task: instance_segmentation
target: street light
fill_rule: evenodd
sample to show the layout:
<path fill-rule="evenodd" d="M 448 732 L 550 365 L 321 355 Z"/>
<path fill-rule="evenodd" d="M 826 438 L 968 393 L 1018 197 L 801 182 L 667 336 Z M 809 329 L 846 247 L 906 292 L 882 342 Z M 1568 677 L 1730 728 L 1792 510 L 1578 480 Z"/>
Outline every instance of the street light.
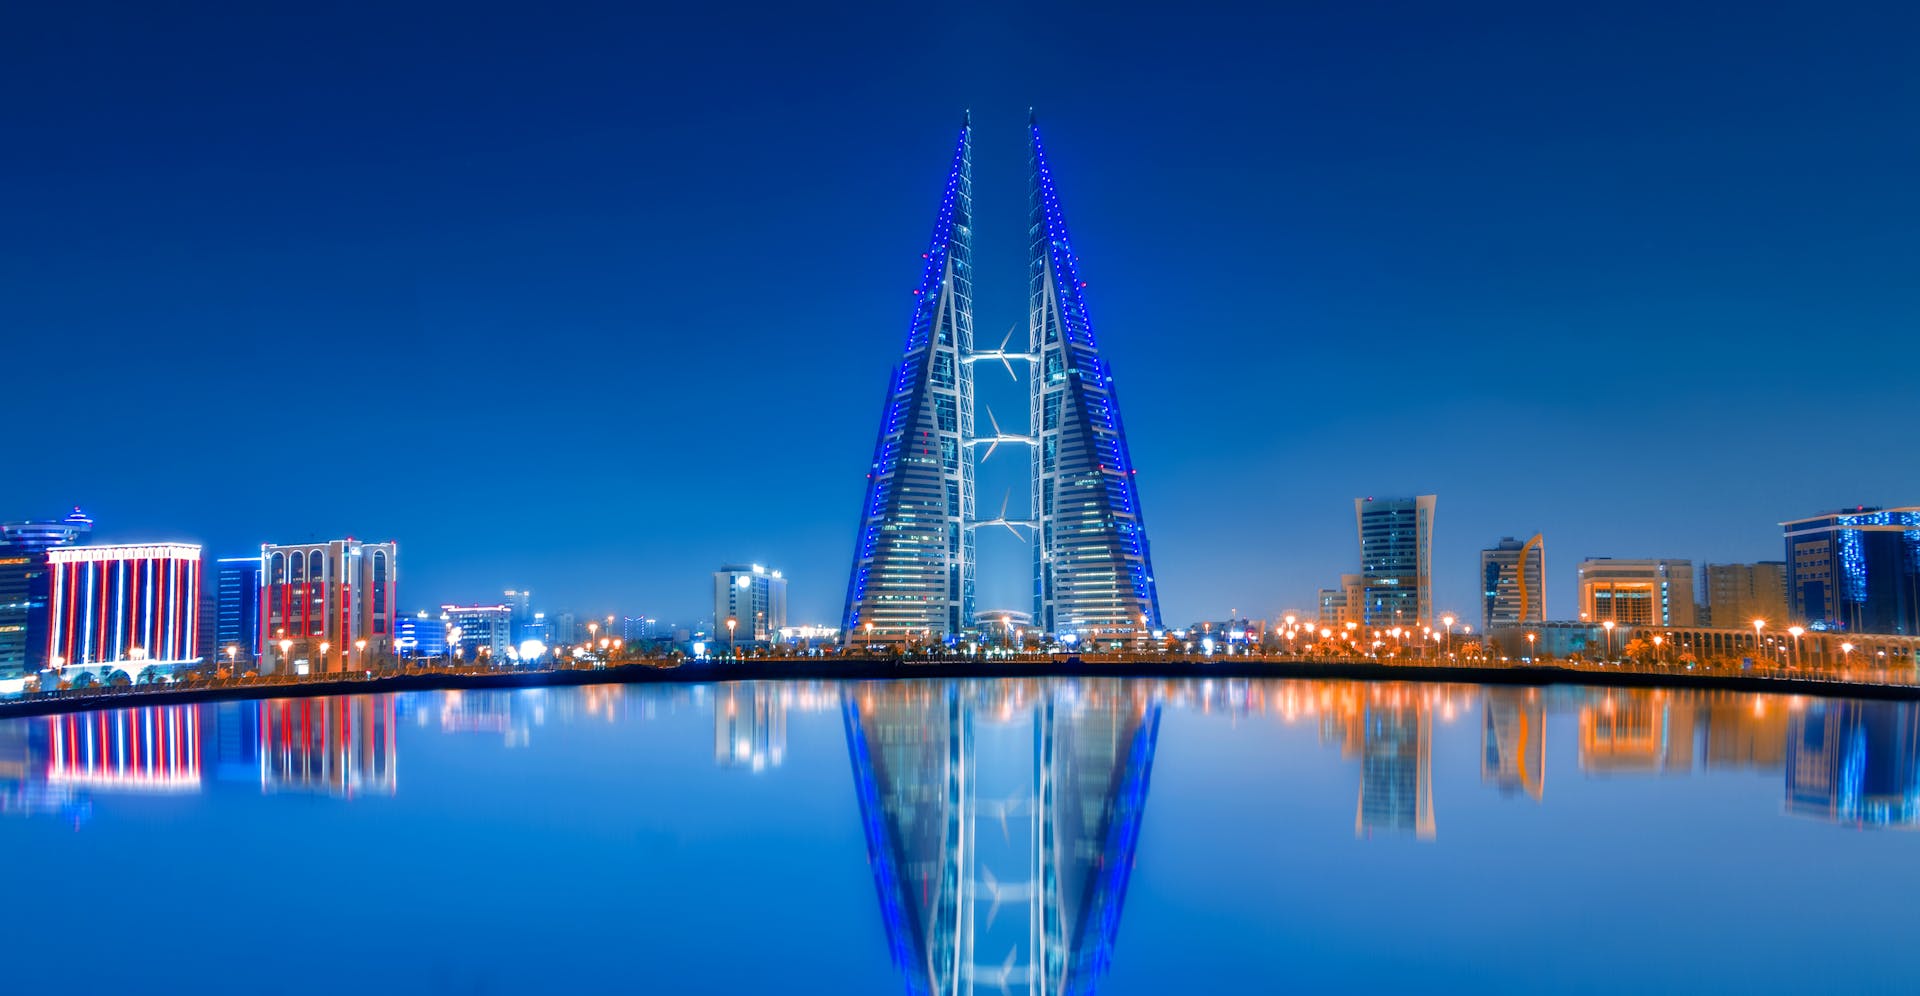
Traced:
<path fill-rule="evenodd" d="M 365 639 L 359 639 L 355 641 L 355 647 L 359 657 L 359 666 L 364 669 L 366 664 L 364 654 L 367 642 Z"/>
<path fill-rule="evenodd" d="M 1529 645 L 1528 659 L 1530 664 L 1535 661 L 1534 647 L 1536 638 L 1536 634 L 1529 631 L 1526 635 Z"/>
<path fill-rule="evenodd" d="M 1800 638 L 1806 630 L 1799 626 L 1790 626 L 1788 632 L 1793 639 L 1793 661 L 1796 665 L 1800 663 Z"/>
<path fill-rule="evenodd" d="M 1445 638 L 1443 642 L 1443 650 L 1450 658 L 1450 643 L 1451 631 L 1455 623 L 1455 617 L 1448 615 L 1443 617 L 1442 621 L 1445 627 Z"/>
<path fill-rule="evenodd" d="M 1843 652 L 1843 667 L 1850 666 L 1850 655 L 1855 646 L 1849 642 L 1844 642 L 1840 645 Z"/>
<path fill-rule="evenodd" d="M 1656 663 L 1661 662 L 1661 646 L 1663 642 L 1663 637 L 1659 635 L 1655 635 L 1652 639 L 1655 649 Z"/>
<path fill-rule="evenodd" d="M 730 657 L 737 657 L 737 647 L 735 636 L 738 620 L 734 617 L 728 616 L 724 622 L 729 631 L 730 651 Z"/>
<path fill-rule="evenodd" d="M 1758 656 L 1761 650 L 1761 632 L 1765 624 L 1765 620 L 1756 618 L 1752 622 L 1755 634 L 1755 655 Z"/>

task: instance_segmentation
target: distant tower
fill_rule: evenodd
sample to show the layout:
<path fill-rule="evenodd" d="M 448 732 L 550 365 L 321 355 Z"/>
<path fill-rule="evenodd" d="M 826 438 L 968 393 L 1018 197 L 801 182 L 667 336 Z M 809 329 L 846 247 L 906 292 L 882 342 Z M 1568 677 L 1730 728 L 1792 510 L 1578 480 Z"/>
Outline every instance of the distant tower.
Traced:
<path fill-rule="evenodd" d="M 1542 535 L 1536 534 L 1524 542 L 1510 537 L 1503 538 L 1495 547 L 1481 551 L 1481 571 L 1483 606 L 1483 633 L 1497 626 L 1536 623 L 1544 620 L 1544 543 Z"/>
<path fill-rule="evenodd" d="M 1411 498 L 1355 499 L 1356 522 L 1361 552 L 1363 605 L 1358 609 L 1361 624 L 1374 627 L 1416 627 L 1430 623 L 1433 614 L 1431 594 L 1432 531 L 1437 499 L 1433 494 Z"/>
<path fill-rule="evenodd" d="M 890 376 L 861 512 L 842 623 L 845 639 L 900 643 L 915 639 L 938 639 L 970 625 L 974 598 L 973 536 L 967 525 L 974 513 L 973 475 L 964 442 L 973 433 L 973 383 L 971 365 L 962 359 L 972 351 L 971 122 L 963 122 L 917 290 L 903 355 Z"/>
<path fill-rule="evenodd" d="M 1039 361 L 1030 382 L 1031 425 L 1038 438 L 1033 455 L 1033 512 L 1037 527 L 1034 568 L 1034 622 L 1045 631 L 1062 635 L 1126 635 L 1161 626 L 1160 610 L 1135 477 L 1111 370 L 1099 353 L 1080 274 L 1037 125 L 1030 122 L 1030 351 Z"/>

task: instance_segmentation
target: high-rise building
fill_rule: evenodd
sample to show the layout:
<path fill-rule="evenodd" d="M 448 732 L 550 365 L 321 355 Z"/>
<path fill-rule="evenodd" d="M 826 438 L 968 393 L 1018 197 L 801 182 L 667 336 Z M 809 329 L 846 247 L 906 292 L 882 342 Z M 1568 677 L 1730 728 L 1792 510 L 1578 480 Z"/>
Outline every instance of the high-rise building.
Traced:
<path fill-rule="evenodd" d="M 890 375 L 861 511 L 841 629 L 880 643 L 955 634 L 970 624 L 974 595 L 973 534 L 966 526 L 974 514 L 973 469 L 964 443 L 973 433 L 973 373 L 967 358 L 972 351 L 971 122 L 961 127 L 913 307 L 902 358 Z"/>
<path fill-rule="evenodd" d="M 1495 547 L 1481 551 L 1480 572 L 1483 601 L 1483 633 L 1501 625 L 1515 625 L 1545 620 L 1544 542 L 1540 533 L 1523 542 L 1511 537 L 1503 537 Z"/>
<path fill-rule="evenodd" d="M 1756 619 L 1764 620 L 1773 629 L 1784 629 L 1788 623 L 1786 599 L 1786 566 L 1784 562 L 1761 562 L 1750 564 L 1704 564 L 1702 586 L 1707 619 L 1698 620 L 1701 624 L 1723 628 L 1747 628 Z"/>
<path fill-rule="evenodd" d="M 1692 563 L 1688 560 L 1589 558 L 1578 565 L 1580 619 L 1592 623 L 1613 622 L 1624 625 L 1695 626 L 1694 576 Z"/>
<path fill-rule="evenodd" d="M 104 678 L 117 669 L 133 677 L 150 666 L 164 670 L 199 660 L 201 547 L 185 543 L 59 546 L 45 551 L 51 577 L 46 650 L 48 664 L 71 674 L 78 668 Z"/>
<path fill-rule="evenodd" d="M 1356 524 L 1360 547 L 1362 572 L 1361 603 L 1356 620 L 1364 625 L 1416 627 L 1430 622 L 1433 616 L 1431 590 L 1432 534 L 1437 498 L 1433 494 L 1414 497 L 1378 499 L 1371 497 L 1355 499 Z M 1350 604 L 1348 612 L 1357 612 Z"/>
<path fill-rule="evenodd" d="M 397 546 L 393 543 L 366 543 L 350 539 L 283 545 L 263 544 L 261 558 L 264 571 L 259 627 L 261 674 L 283 673 L 285 669 L 332 672 L 361 668 L 393 654 L 393 628 L 397 582 Z"/>
<path fill-rule="evenodd" d="M 1030 381 L 1030 429 L 1039 440 L 1032 455 L 1033 509 L 1037 524 L 1034 566 L 1034 615 L 1037 626 L 1064 638 L 1126 637 L 1163 626 L 1133 463 L 1126 438 L 1112 370 L 1099 351 L 1082 277 L 1037 125 L 1030 121 L 1029 308 L 1029 353 L 1037 360 Z"/>
<path fill-rule="evenodd" d="M 1920 634 L 1920 505 L 1886 509 L 1861 507 L 1782 523 L 1786 547 L 1786 581 L 1790 617 L 1812 628 L 1901 635 Z"/>
<path fill-rule="evenodd" d="M 780 629 L 787 626 L 787 581 L 779 571 L 771 571 L 759 564 L 727 565 L 712 574 L 715 636 L 729 635 L 737 643 L 771 643 Z M 731 634 L 727 633 L 726 621 L 730 618 L 736 620 L 737 626 Z"/>
<path fill-rule="evenodd" d="M 508 651 L 516 646 L 512 639 L 512 608 L 506 604 L 461 606 L 448 604 L 442 606 L 442 618 L 446 624 L 447 642 L 464 659 L 476 659 L 486 656 L 504 664 L 509 658 Z"/>
<path fill-rule="evenodd" d="M 975 350 L 971 306 L 971 129 L 963 124 L 915 301 L 902 360 L 890 378 L 861 514 L 841 629 L 849 640 L 891 642 L 948 637 L 974 626 L 976 528 L 985 524 L 1032 528 L 1035 542 L 1033 588 L 1035 627 L 1065 639 L 1123 637 L 1162 625 L 1134 472 L 1110 370 L 1098 349 L 1078 268 L 1037 127 L 1031 127 L 1030 316 L 1028 351 Z M 979 519 L 975 503 L 971 447 L 1031 445 L 1031 520 Z M 1011 365 L 1015 358 L 1029 364 L 1029 431 L 976 431 L 972 367 L 981 359 Z"/>
<path fill-rule="evenodd" d="M 576 614 L 571 612 L 562 612 L 553 618 L 551 638 L 549 642 L 556 646 L 565 646 L 577 643 L 579 639 L 579 629 Z"/>
<path fill-rule="evenodd" d="M 26 520 L 0 523 L 0 682 L 16 682 L 46 666 L 47 641 L 46 632 L 50 579 L 45 552 L 53 547 L 83 544 L 89 539 L 94 523 L 76 506 L 70 515 L 61 520 Z"/>
<path fill-rule="evenodd" d="M 214 652 L 222 658 L 251 664 L 260 655 L 259 614 L 262 601 L 260 595 L 262 571 L 260 555 L 246 557 L 219 558 L 215 562 L 214 593 L 215 599 Z"/>

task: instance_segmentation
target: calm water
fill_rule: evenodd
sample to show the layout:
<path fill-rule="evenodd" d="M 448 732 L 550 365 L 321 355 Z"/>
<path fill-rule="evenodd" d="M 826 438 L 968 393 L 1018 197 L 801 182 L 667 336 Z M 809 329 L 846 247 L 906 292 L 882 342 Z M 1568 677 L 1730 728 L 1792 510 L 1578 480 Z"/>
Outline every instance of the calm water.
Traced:
<path fill-rule="evenodd" d="M 501 993 L 564 991 L 1130 993 L 1361 989 L 1912 991 L 1920 985 L 1911 957 L 1920 886 L 1920 719 L 1912 705 L 1687 693 L 1264 681 L 1179 683 L 1065 680 L 627 687 L 396 695 L 153 708 L 0 723 L 0 821 L 14 948 L 1 989 L 8 992 Z"/>

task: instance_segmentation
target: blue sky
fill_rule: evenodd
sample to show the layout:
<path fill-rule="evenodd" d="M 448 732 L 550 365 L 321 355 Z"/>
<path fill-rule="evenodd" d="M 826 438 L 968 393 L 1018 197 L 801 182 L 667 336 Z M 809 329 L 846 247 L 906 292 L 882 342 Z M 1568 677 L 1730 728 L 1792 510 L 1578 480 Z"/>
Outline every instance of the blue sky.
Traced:
<path fill-rule="evenodd" d="M 0 483 L 0 517 L 52 515 L 84 503 L 108 538 L 197 538 L 218 552 L 339 533 L 401 542 L 404 603 L 433 604 L 528 585 L 548 607 L 686 618 L 702 613 L 708 570 L 753 559 L 788 572 L 795 618 L 837 616 L 880 391 L 901 339 L 955 123 L 971 107 L 976 127 L 977 323 L 985 339 L 1024 319 L 1025 110 L 1037 107 L 1126 415 L 1165 611 L 1171 621 L 1298 608 L 1355 562 L 1351 500 L 1366 494 L 1438 493 L 1437 600 L 1473 618 L 1475 551 L 1505 535 L 1546 534 L 1551 612 L 1571 612 L 1572 565 L 1585 555 L 1778 558 L 1777 521 L 1844 504 L 1920 502 L 1920 472 L 1907 447 L 1920 299 L 1920 89 L 1909 59 L 1920 16 L 1910 5 L 1352 5 L 1162 8 L 1121 4 L 796 8 L 195 5 L 190 11 L 104 4 L 27 7 L 0 15 L 7 155 L 0 157 L 0 310 L 15 444 Z M 1026 551 L 984 540 L 981 604 L 1025 606 Z M 983 372 L 981 395 L 1009 423 L 1023 412 L 1019 388 Z M 982 472 L 982 504 L 1019 485 L 1017 459 Z"/>

